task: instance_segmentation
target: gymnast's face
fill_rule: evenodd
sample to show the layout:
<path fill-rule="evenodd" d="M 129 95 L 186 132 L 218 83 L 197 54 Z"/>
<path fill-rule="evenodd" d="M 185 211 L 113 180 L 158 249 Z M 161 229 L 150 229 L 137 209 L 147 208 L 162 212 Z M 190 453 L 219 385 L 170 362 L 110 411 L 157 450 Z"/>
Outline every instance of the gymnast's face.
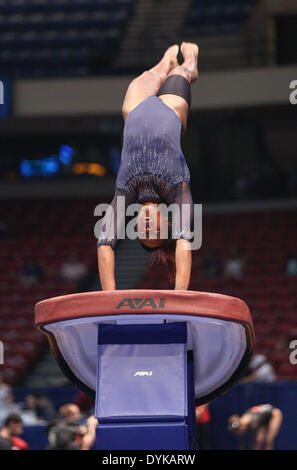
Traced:
<path fill-rule="evenodd" d="M 161 212 L 158 208 L 158 205 L 155 203 L 145 203 L 139 213 L 137 223 L 138 237 L 139 235 L 140 242 L 149 248 L 158 248 L 163 244 L 165 239 L 161 237 L 161 229 L 163 226 L 163 224 L 168 224 L 168 220 Z"/>

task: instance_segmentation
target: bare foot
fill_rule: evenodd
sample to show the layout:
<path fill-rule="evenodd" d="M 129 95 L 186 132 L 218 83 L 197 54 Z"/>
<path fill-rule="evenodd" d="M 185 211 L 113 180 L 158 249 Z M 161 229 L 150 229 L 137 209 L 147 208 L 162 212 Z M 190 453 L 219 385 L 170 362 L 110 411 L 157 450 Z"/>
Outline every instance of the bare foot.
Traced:
<path fill-rule="evenodd" d="M 169 72 L 174 68 L 179 65 L 178 62 L 177 57 L 179 50 L 179 46 L 176 44 L 170 47 L 165 51 L 163 59 L 167 61 L 168 61 L 169 71 L 167 72 Z"/>
<path fill-rule="evenodd" d="M 179 46 L 175 44 L 167 49 L 164 54 L 160 62 L 154 67 L 150 69 L 150 72 L 156 73 L 160 78 L 162 83 L 165 81 L 168 75 L 175 67 L 179 65 L 177 59 L 177 55 L 179 50 Z"/>
<path fill-rule="evenodd" d="M 194 43 L 184 42 L 181 45 L 181 51 L 184 58 L 184 63 L 181 65 L 185 67 L 191 72 L 191 82 L 195 81 L 197 79 L 198 75 L 198 70 L 197 63 L 199 51 L 198 45 Z"/>

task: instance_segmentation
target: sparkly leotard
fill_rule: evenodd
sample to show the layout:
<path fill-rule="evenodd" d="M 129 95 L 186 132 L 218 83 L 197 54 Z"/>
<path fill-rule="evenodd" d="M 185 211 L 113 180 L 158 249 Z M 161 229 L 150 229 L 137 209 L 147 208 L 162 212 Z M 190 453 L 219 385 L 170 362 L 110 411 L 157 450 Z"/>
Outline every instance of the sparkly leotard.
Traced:
<path fill-rule="evenodd" d="M 124 224 L 125 218 L 124 214 L 117 214 L 116 204 L 118 195 L 125 196 L 125 206 L 135 203 L 154 202 L 159 203 L 163 202 L 168 205 L 175 203 L 179 205 L 190 204 L 191 208 L 191 219 L 193 211 L 193 205 L 190 187 L 190 175 L 188 167 L 181 149 L 180 140 L 182 125 L 176 113 L 156 96 L 152 94 L 129 113 L 124 128 L 124 136 L 120 167 L 116 182 L 115 194 L 111 205 L 114 209 L 112 217 L 115 218 L 113 227 L 117 227 L 116 220 L 120 216 Z M 117 238 L 117 233 L 109 234 L 107 228 L 109 215 L 107 214 L 104 219 L 100 236 L 98 240 L 98 245 L 109 245 L 114 248 Z M 175 234 L 175 238 L 187 238 L 186 233 L 191 225 L 191 221 L 185 222 L 184 227 L 180 227 L 180 234 Z"/>

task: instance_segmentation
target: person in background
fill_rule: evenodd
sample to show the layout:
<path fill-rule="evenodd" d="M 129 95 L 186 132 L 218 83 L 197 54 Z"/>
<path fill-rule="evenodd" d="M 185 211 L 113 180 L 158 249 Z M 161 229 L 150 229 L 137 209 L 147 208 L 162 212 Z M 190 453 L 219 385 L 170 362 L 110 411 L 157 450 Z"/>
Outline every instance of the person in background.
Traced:
<path fill-rule="evenodd" d="M 243 278 L 243 260 L 241 256 L 238 248 L 232 248 L 230 251 L 229 256 L 225 263 L 224 272 L 226 278 L 236 279 L 239 280 Z"/>
<path fill-rule="evenodd" d="M 75 440 L 75 444 L 79 450 L 88 450 L 94 445 L 96 436 L 96 429 L 98 425 L 97 419 L 92 415 L 86 420 L 82 414 L 78 406 L 72 403 L 73 404 L 67 404 L 62 406 L 59 411 L 68 426 L 79 426 L 79 434 L 76 435 Z"/>
<path fill-rule="evenodd" d="M 285 274 L 288 276 L 297 276 L 297 258 L 295 254 L 292 253 L 288 255 L 287 260 L 285 266 Z"/>
<path fill-rule="evenodd" d="M 7 450 L 12 450 L 12 448 L 10 440 L 2 437 L 1 434 L 1 430 L 0 433 L 0 451 Z"/>
<path fill-rule="evenodd" d="M 51 424 L 48 430 L 49 450 L 88 450 L 94 445 L 96 434 L 96 428 L 98 423 L 94 416 L 90 416 L 87 420 L 82 416 L 78 406 L 72 403 L 70 403 L 62 406 L 59 411 L 60 419 L 56 422 Z"/>
<path fill-rule="evenodd" d="M 23 421 L 26 427 L 27 426 L 31 426 L 40 424 L 40 420 L 37 413 L 37 401 L 36 396 L 32 395 L 33 394 L 29 394 L 25 396 L 25 400 L 21 415 Z"/>
<path fill-rule="evenodd" d="M 14 396 L 11 390 L 7 393 L 7 394 L 5 398 L 4 403 L 0 409 L 0 426 L 4 422 L 8 415 L 12 414 L 16 414 L 21 415 L 22 410 L 20 406 L 14 401 Z"/>
<path fill-rule="evenodd" d="M 83 436 L 86 432 L 86 428 L 80 410 L 77 405 L 70 403 L 61 406 L 59 410 L 59 415 L 58 419 L 49 425 L 48 430 L 49 450 L 80 450 L 80 442 Z"/>
<path fill-rule="evenodd" d="M 210 450 L 210 424 L 211 418 L 208 404 L 204 404 L 195 408 L 196 418 L 197 430 L 198 450 Z"/>
<path fill-rule="evenodd" d="M 59 421 L 52 423 L 48 426 L 48 439 L 49 445 L 47 450 L 80 450 L 80 442 L 82 438 L 85 433 L 85 427 L 83 426 L 71 425 L 64 420 L 59 420 Z"/>
<path fill-rule="evenodd" d="M 274 446 L 274 442 L 279 432 L 282 423 L 283 417 L 281 410 L 272 406 L 271 404 L 262 404 L 264 405 L 255 406 L 247 410 L 241 417 L 238 415 L 232 415 L 228 421 L 228 429 L 239 437 L 241 450 L 247 449 L 246 441 L 247 433 L 251 431 L 252 437 L 252 450 L 273 450 Z"/>
<path fill-rule="evenodd" d="M 24 440 L 19 437 L 23 432 L 23 422 L 19 414 L 9 414 L 6 419 L 3 426 L 0 431 L 0 435 L 3 445 L 3 441 L 10 446 L 10 450 L 29 450 L 28 444 Z"/>
<path fill-rule="evenodd" d="M 37 284 L 42 280 L 43 274 L 42 269 L 34 258 L 31 258 L 26 261 L 23 266 L 20 273 L 20 281 L 23 286 L 30 287 Z"/>
<path fill-rule="evenodd" d="M 249 374 L 241 381 L 242 383 L 249 382 L 273 382 L 277 380 L 276 374 L 272 366 L 268 361 L 266 356 L 262 354 L 256 354 L 251 361 L 249 365 Z"/>
<path fill-rule="evenodd" d="M 36 412 L 39 419 L 46 421 L 44 422 L 49 422 L 53 420 L 54 419 L 56 415 L 56 411 L 53 405 L 46 395 L 42 394 L 37 394 L 36 397 Z"/>
<path fill-rule="evenodd" d="M 72 254 L 68 259 L 68 260 L 63 263 L 60 269 L 60 275 L 61 279 L 67 282 L 72 282 L 76 283 L 81 281 L 87 277 L 88 271 L 87 266 L 78 259 L 76 255 Z"/>
<path fill-rule="evenodd" d="M 60 407 L 59 412 L 60 416 L 67 421 L 73 423 L 77 424 L 81 424 L 83 417 L 79 408 L 76 404 L 72 403 L 68 403 L 70 404 L 65 404 Z"/>

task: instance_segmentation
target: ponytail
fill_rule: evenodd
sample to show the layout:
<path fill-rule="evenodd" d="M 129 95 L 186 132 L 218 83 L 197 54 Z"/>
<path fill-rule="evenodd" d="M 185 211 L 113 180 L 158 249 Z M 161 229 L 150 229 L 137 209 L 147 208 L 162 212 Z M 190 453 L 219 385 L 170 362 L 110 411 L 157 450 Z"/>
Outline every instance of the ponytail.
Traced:
<path fill-rule="evenodd" d="M 145 250 L 152 253 L 150 261 L 149 268 L 156 266 L 165 267 L 166 269 L 170 286 L 174 285 L 176 268 L 175 262 L 175 258 L 176 240 L 169 239 L 171 240 L 165 242 L 164 244 L 159 247 L 155 248 L 150 248 L 143 244 L 142 245 Z"/>

